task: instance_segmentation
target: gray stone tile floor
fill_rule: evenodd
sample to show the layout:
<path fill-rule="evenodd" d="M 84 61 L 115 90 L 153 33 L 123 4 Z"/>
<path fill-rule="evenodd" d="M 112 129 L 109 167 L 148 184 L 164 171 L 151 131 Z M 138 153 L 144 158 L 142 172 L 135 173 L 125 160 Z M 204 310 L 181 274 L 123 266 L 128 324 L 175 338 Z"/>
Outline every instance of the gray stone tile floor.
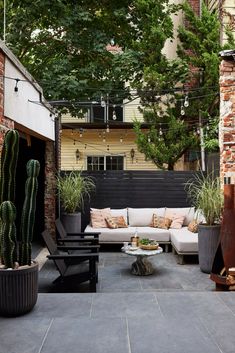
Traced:
<path fill-rule="evenodd" d="M 130 267 L 134 258 L 116 251 L 111 252 L 101 252 L 99 266 L 99 283 L 97 293 L 87 293 L 87 285 L 79 286 L 76 292 L 67 293 L 61 288 L 57 291 L 50 283 L 56 278 L 57 274 L 52 264 L 48 260 L 40 271 L 38 301 L 33 311 L 21 317 L 15 318 L 0 318 L 0 353 L 66 353 L 64 352 L 77 353 L 234 353 L 235 349 L 235 292 L 216 292 L 213 282 L 209 279 L 207 274 L 201 273 L 194 258 L 184 265 L 178 265 L 176 257 L 171 253 L 166 253 L 150 258 L 156 269 L 153 275 L 145 277 L 138 277 L 130 274 Z"/>

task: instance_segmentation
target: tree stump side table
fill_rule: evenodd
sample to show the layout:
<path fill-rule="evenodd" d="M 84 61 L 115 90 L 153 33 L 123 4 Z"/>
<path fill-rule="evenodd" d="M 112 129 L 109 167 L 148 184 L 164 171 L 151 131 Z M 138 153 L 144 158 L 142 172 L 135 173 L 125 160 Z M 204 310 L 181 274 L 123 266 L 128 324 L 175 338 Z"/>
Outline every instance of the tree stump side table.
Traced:
<path fill-rule="evenodd" d="M 148 259 L 148 257 L 152 256 L 157 255 L 163 252 L 163 250 L 161 247 L 157 247 L 159 248 L 155 250 L 143 250 L 139 248 L 135 250 L 126 249 L 122 248 L 123 252 L 131 256 L 136 256 L 136 261 L 132 264 L 131 269 L 131 273 L 138 276 L 145 276 L 150 275 L 152 274 L 154 269 L 152 264 Z"/>

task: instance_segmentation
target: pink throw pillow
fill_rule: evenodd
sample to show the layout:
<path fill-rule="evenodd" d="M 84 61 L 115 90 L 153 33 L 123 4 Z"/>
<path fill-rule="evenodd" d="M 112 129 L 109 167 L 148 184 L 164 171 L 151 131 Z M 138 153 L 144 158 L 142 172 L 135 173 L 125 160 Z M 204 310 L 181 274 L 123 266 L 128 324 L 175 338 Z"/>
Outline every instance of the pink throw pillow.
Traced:
<path fill-rule="evenodd" d="M 108 217 L 111 217 L 111 213 L 110 208 L 106 208 L 104 209 L 91 209 L 90 213 L 91 221 L 91 226 L 94 228 L 107 228 L 107 224 L 105 219 Z"/>
<path fill-rule="evenodd" d="M 172 222 L 170 226 L 170 228 L 178 229 L 182 228 L 183 223 L 185 218 L 185 215 L 169 210 L 166 210 L 165 217 L 166 217 L 172 220 Z"/>

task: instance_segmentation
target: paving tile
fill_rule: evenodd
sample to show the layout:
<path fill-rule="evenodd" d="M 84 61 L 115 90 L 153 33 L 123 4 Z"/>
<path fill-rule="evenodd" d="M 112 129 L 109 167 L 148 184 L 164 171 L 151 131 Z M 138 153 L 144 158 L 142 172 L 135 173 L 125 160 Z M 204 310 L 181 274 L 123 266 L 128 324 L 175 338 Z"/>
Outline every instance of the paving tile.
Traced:
<path fill-rule="evenodd" d="M 142 293 L 107 293 L 95 294 L 93 297 L 91 316 L 94 317 L 132 317 L 153 316 L 155 317 L 161 315 L 158 304 L 155 297 L 154 293 Z"/>
<path fill-rule="evenodd" d="M 34 319 L 27 319 L 27 314 L 26 316 L 15 318 L 0 318 L 0 353 L 38 353 L 42 344 L 47 331 L 51 324 L 51 319 L 40 318 Z"/>
<path fill-rule="evenodd" d="M 197 353 L 201 352 L 212 353 L 221 353 L 221 352 L 213 340 L 207 336 L 204 336 L 201 329 L 195 324 L 188 325 L 188 323 L 183 323 L 181 320 L 179 321 L 159 317 L 157 318 L 128 318 L 128 324 L 131 352 L 134 353 L 141 353 L 145 352 L 150 353 Z"/>
<path fill-rule="evenodd" d="M 31 316 L 36 317 L 52 318 L 61 317 L 67 318 L 68 317 L 90 316 L 91 305 L 92 301 L 92 293 L 51 293 L 50 295 L 44 294 L 40 294 L 37 301 L 36 305 L 33 311 L 27 315 L 27 317 Z"/>
<path fill-rule="evenodd" d="M 126 320 L 119 318 L 115 318 L 110 321 L 110 319 L 92 318 L 83 318 L 82 320 L 76 319 L 55 319 L 49 331 L 43 346 L 41 353 L 64 353 L 68 351 L 71 353 L 129 353 Z"/>
<path fill-rule="evenodd" d="M 132 292 L 141 291 L 141 286 L 140 281 L 138 276 L 133 276 L 132 274 L 128 279 L 121 277 L 113 277 L 105 278 L 101 279 L 100 287 L 100 291 L 104 293 L 107 292 Z"/>

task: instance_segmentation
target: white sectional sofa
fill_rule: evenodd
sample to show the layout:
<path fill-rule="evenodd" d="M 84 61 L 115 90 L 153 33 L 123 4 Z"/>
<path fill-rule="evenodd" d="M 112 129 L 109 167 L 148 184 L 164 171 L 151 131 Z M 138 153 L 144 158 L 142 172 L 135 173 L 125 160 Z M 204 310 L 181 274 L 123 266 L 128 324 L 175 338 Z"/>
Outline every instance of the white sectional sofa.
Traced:
<path fill-rule="evenodd" d="M 136 234 L 141 238 L 148 238 L 156 240 L 160 244 L 164 244 L 166 253 L 168 250 L 168 245 L 171 244 L 174 251 L 179 255 L 180 263 L 183 263 L 183 257 L 186 255 L 198 254 L 198 234 L 188 230 L 188 225 L 195 217 L 195 212 L 193 207 L 179 208 L 167 208 L 164 207 L 160 208 L 134 208 L 114 209 L 110 209 L 112 217 L 123 216 L 128 226 L 127 228 L 119 228 L 115 229 L 105 228 L 93 228 L 90 224 L 85 228 L 85 232 L 100 232 L 100 244 L 109 244 L 122 243 L 127 241 L 130 242 L 130 238 Z M 178 229 L 170 228 L 169 229 L 155 228 L 151 226 L 153 214 L 157 214 L 159 216 L 164 217 L 167 211 L 179 213 L 185 215 L 182 228 Z"/>

